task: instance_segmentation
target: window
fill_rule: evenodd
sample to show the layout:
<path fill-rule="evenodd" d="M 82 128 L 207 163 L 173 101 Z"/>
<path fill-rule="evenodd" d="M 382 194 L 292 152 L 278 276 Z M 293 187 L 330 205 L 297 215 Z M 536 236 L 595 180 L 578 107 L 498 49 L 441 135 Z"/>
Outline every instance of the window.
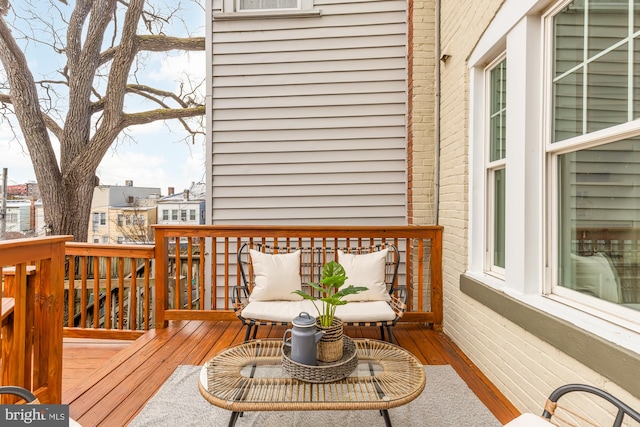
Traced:
<path fill-rule="evenodd" d="M 616 309 L 582 297 L 586 296 L 640 310 L 640 277 L 637 273 L 640 264 L 637 249 L 640 239 L 640 125 L 632 121 L 640 116 L 640 24 L 640 2 L 607 2 L 574 0 L 548 19 L 552 37 L 551 86 L 551 122 L 550 142 L 547 146 L 554 183 L 555 210 L 551 213 L 556 218 L 557 272 L 552 292 L 598 307 L 607 312 L 616 313 Z"/>
<path fill-rule="evenodd" d="M 185 209 L 181 209 L 181 221 L 186 221 L 187 219 L 187 210 Z"/>
<path fill-rule="evenodd" d="M 116 221 L 118 226 L 123 226 L 123 214 L 118 212 Z"/>
<path fill-rule="evenodd" d="M 196 221 L 196 211 L 195 209 L 191 209 L 189 212 L 190 216 L 190 218 L 189 216 L 190 221 Z"/>
<path fill-rule="evenodd" d="M 171 212 L 171 217 L 172 221 L 177 221 L 178 219 L 178 211 L 174 209 L 172 209 Z"/>
<path fill-rule="evenodd" d="M 92 227 L 94 231 L 101 225 L 106 225 L 106 213 L 102 212 L 94 212 L 93 214 L 92 223 Z"/>
<path fill-rule="evenodd" d="M 487 179 L 488 212 L 487 241 L 488 245 L 487 270 L 499 273 L 504 276 L 505 260 L 505 188 L 506 175 L 505 170 L 506 158 L 506 59 L 502 57 L 489 67 L 487 75 L 488 81 L 488 92 L 487 97 L 489 101 L 487 123 L 488 132 Z"/>
<path fill-rule="evenodd" d="M 109 242 L 109 237 L 107 236 L 103 236 L 102 239 L 102 243 L 104 244 L 108 244 Z"/>
<path fill-rule="evenodd" d="M 222 0 L 222 13 L 213 9 L 213 16 L 214 20 L 234 19 L 245 19 L 257 15 L 261 17 L 267 18 L 271 16 L 280 18 L 284 16 L 321 16 L 321 10 L 314 10 L 314 4 L 313 0 Z"/>
<path fill-rule="evenodd" d="M 169 219 L 169 210 L 167 209 L 163 209 L 162 212 L 162 220 L 164 221 L 168 221 Z"/>
<path fill-rule="evenodd" d="M 295 10 L 300 9 L 300 0 L 237 0 L 237 11 L 250 11 L 273 10 Z"/>

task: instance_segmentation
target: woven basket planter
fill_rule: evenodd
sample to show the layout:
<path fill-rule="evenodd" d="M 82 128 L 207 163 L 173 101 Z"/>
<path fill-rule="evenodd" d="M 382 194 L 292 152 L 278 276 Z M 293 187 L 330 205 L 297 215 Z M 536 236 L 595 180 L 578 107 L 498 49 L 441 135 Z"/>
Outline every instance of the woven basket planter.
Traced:
<path fill-rule="evenodd" d="M 324 335 L 317 344 L 317 360 L 324 362 L 333 362 L 341 359 L 343 355 L 343 320 L 334 317 L 332 325 L 328 327 L 321 326 L 318 319 L 316 321 L 316 328 L 320 331 L 324 331 Z"/>
<path fill-rule="evenodd" d="M 314 383 L 326 383 L 340 380 L 347 377 L 354 371 L 358 364 L 358 359 L 355 344 L 348 336 L 343 336 L 343 356 L 337 361 L 328 363 L 320 362 L 317 366 L 305 365 L 296 362 L 290 359 L 291 348 L 287 346 L 282 346 L 282 362 L 283 370 L 289 375 L 302 381 Z"/>

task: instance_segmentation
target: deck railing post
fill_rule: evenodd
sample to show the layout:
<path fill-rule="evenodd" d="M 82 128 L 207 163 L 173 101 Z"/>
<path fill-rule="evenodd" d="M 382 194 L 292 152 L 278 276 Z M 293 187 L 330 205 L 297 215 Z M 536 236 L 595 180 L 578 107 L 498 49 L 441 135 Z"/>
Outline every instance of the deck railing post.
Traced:
<path fill-rule="evenodd" d="M 168 243 L 163 230 L 155 227 L 155 302 L 154 306 L 155 310 L 155 328 L 160 329 L 164 328 L 169 324 L 165 319 L 165 311 L 168 307 Z"/>

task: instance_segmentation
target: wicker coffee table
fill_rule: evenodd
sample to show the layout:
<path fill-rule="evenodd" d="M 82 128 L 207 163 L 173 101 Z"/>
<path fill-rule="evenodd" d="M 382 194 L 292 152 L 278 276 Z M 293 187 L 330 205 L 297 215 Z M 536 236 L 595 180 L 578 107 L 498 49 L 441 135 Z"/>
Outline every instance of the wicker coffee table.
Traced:
<path fill-rule="evenodd" d="M 388 409 L 406 404 L 419 396 L 425 386 L 425 374 L 421 362 L 409 352 L 395 345 L 382 341 L 366 339 L 354 339 L 359 362 L 354 372 L 344 379 L 328 383 L 311 383 L 289 377 L 282 369 L 282 340 L 254 340 L 226 349 L 215 356 L 203 366 L 198 387 L 204 398 L 214 405 L 232 411 L 228 426 L 234 426 L 238 417 L 242 412 L 255 411 L 336 410 L 380 410 L 387 427 L 391 425 Z"/>

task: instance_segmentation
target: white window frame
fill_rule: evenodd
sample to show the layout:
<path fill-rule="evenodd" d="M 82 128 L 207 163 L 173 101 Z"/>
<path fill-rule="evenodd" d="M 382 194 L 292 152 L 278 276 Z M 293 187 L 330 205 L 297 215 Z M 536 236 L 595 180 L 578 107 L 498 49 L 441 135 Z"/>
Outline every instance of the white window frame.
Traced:
<path fill-rule="evenodd" d="M 467 59 L 470 77 L 469 132 L 469 224 L 468 269 L 466 275 L 531 307 L 568 322 L 633 352 L 640 353 L 640 333 L 601 316 L 594 315 L 593 310 L 557 294 L 551 295 L 549 286 L 553 276 L 555 254 L 552 248 L 554 220 L 551 188 L 555 184 L 546 171 L 554 170 L 554 164 L 546 164 L 546 129 L 550 129 L 548 109 L 549 101 L 542 95 L 550 93 L 544 71 L 549 65 L 544 60 L 544 37 L 543 16 L 553 7 L 561 7 L 560 1 L 544 0 L 506 0 L 501 7 Z M 486 229 L 487 223 L 485 173 L 485 72 L 486 64 L 506 49 L 508 70 L 507 87 L 507 150 L 508 154 L 506 196 L 509 201 L 506 208 L 506 235 L 505 276 L 503 281 L 485 271 Z M 554 143 L 554 150 L 562 150 L 563 143 Z M 622 133 L 626 124 L 616 129 Z M 561 3 L 565 6 L 570 0 Z"/>
<path fill-rule="evenodd" d="M 491 83 L 491 72 L 501 63 L 506 60 L 506 53 L 502 53 L 487 66 L 485 70 L 485 86 L 486 90 L 485 99 L 485 109 L 486 113 L 485 118 L 485 167 L 486 171 L 485 176 L 485 190 L 487 195 L 486 208 L 487 212 L 486 231 L 485 271 L 489 274 L 495 275 L 498 279 L 504 279 L 506 268 L 496 265 L 494 256 L 495 252 L 495 233 L 496 217 L 495 204 L 496 200 L 495 189 L 495 176 L 497 171 L 506 170 L 506 165 L 507 161 L 506 157 L 492 161 L 491 158 L 491 127 L 490 123 L 492 90 Z"/>

